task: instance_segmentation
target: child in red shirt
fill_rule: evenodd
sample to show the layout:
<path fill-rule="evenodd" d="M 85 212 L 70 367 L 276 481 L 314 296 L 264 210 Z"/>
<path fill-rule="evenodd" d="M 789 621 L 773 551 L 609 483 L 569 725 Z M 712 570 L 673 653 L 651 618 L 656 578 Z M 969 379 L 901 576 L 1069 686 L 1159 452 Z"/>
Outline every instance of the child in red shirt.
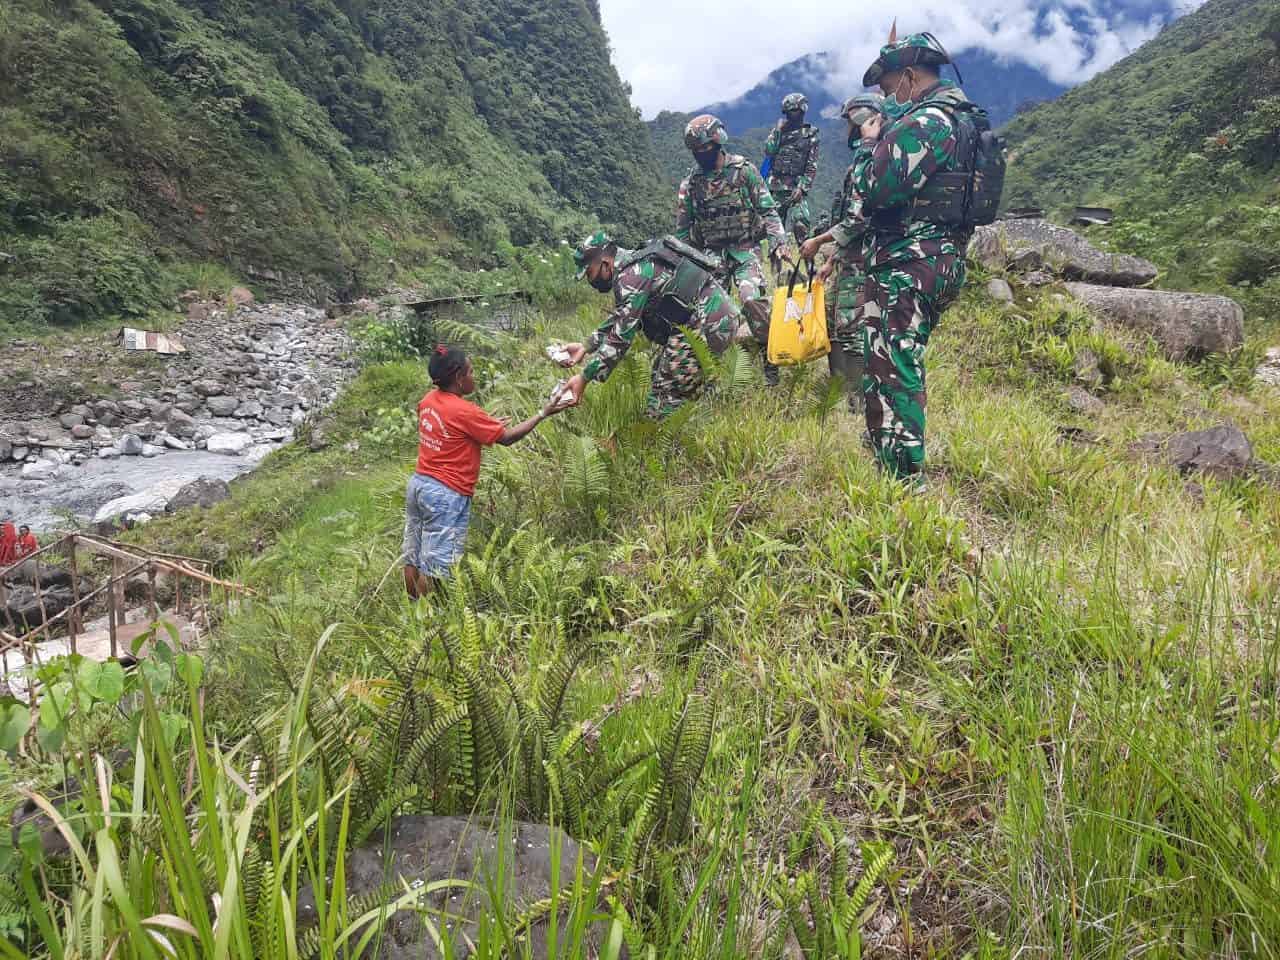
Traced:
<path fill-rule="evenodd" d="M 19 535 L 17 541 L 15 555 L 15 559 L 22 559 L 28 557 L 37 552 L 38 548 L 38 543 L 36 538 L 30 531 L 28 526 L 23 525 L 19 529 Z"/>
<path fill-rule="evenodd" d="M 482 446 L 514 444 L 532 432 L 540 422 L 564 407 L 551 402 L 539 414 L 512 428 L 505 419 L 496 419 L 464 397 L 475 390 L 472 365 L 460 349 L 438 346 L 427 367 L 434 386 L 418 404 L 419 453 L 416 471 L 409 481 L 406 496 L 406 520 L 403 545 L 405 585 L 413 600 L 430 593 L 439 579 L 447 577 L 464 550 L 472 496 L 479 474 Z"/>

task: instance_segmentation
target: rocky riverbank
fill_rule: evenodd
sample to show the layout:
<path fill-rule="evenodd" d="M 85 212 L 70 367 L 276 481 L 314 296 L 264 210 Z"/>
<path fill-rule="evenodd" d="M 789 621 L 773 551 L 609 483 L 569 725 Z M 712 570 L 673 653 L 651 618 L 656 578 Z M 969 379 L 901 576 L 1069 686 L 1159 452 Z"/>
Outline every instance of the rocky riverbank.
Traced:
<path fill-rule="evenodd" d="M 0 498 L 10 512 L 37 527 L 48 527 L 67 515 L 83 522 L 125 518 L 144 498 L 153 506 L 201 475 L 227 480 L 249 470 L 274 449 L 293 438 L 297 428 L 333 400 L 354 369 L 354 350 L 341 320 L 330 319 L 322 309 L 294 304 L 253 304 L 247 295 L 238 304 L 191 303 L 185 320 L 169 334 L 184 345 L 186 353 L 165 356 L 143 351 L 128 351 L 108 332 L 54 352 L 43 342 L 13 340 L 7 344 L 3 363 L 9 388 L 0 399 Z"/>

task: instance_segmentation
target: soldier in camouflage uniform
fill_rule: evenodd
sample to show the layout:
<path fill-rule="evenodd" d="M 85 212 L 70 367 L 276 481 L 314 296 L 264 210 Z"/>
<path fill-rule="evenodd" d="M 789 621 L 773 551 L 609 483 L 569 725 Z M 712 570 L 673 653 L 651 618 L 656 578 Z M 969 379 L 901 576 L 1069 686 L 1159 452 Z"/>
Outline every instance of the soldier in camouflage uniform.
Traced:
<path fill-rule="evenodd" d="M 809 103 L 803 94 L 793 92 L 784 98 L 781 105 L 783 116 L 767 139 L 764 148 L 768 187 L 778 206 L 778 215 L 785 226 L 791 213 L 791 229 L 799 244 L 808 238 L 811 219 L 807 195 L 816 179 L 820 152 L 820 128 L 804 122 Z"/>
<path fill-rule="evenodd" d="M 885 96 L 885 116 L 874 115 L 861 125 L 863 152 L 856 164 L 853 185 L 861 197 L 864 215 L 870 220 L 864 314 L 865 396 L 867 423 L 880 465 L 894 476 L 917 485 L 923 481 L 926 400 L 924 352 L 939 317 L 958 294 L 965 280 L 964 252 L 969 238 L 967 229 L 922 218 L 920 209 L 936 201 L 929 182 L 964 167 L 957 150 L 957 105 L 968 103 L 959 86 L 939 78 L 940 65 L 951 62 L 948 54 L 931 34 L 915 34 L 900 41 L 893 35 L 864 77 L 864 86 L 879 85 Z"/>
<path fill-rule="evenodd" d="M 712 274 L 718 262 L 671 237 L 652 241 L 637 250 L 621 249 L 604 231 L 597 231 L 580 243 L 574 253 L 579 279 L 586 278 L 598 291 L 614 293 L 616 307 L 585 344 L 567 344 L 569 366 L 587 360 L 584 370 L 565 385 L 577 404 L 590 381 L 606 381 L 641 332 L 657 345 L 652 364 L 651 385 L 645 413 L 652 418 L 662 418 L 699 393 L 705 379 L 693 350 L 678 326 L 686 326 L 698 332 L 717 355 L 727 348 L 742 318 L 738 307 Z"/>
<path fill-rule="evenodd" d="M 861 197 L 854 186 L 855 173 L 866 150 L 861 141 L 861 124 L 873 114 L 880 114 L 883 108 L 882 98 L 875 94 L 859 94 L 846 100 L 841 111 L 849 126 L 849 144 L 853 152 L 853 161 L 848 168 L 837 203 L 838 216 L 831 228 L 806 242 L 801 249 L 801 257 L 810 258 L 826 243 L 835 243 L 837 254 L 823 266 L 820 276 L 832 294 L 828 299 L 833 306 L 830 326 L 832 345 L 829 361 L 832 372 L 843 377 L 850 388 L 849 403 L 851 412 L 860 413 L 863 406 L 864 353 L 862 323 L 864 308 L 863 290 L 866 278 L 864 245 L 868 226 L 863 214 Z"/>
<path fill-rule="evenodd" d="M 765 276 L 760 261 L 759 242 L 767 237 L 775 265 L 783 259 L 795 260 L 794 241 L 786 234 L 771 195 L 756 167 L 742 156 L 726 154 L 723 145 L 728 137 L 721 121 L 710 115 L 701 115 L 688 122 L 684 140 L 698 163 L 679 187 L 675 237 L 720 257 L 741 301 L 753 338 L 763 347 L 767 347 L 770 315 Z M 778 368 L 770 363 L 764 355 L 765 383 L 775 385 L 778 381 Z"/>

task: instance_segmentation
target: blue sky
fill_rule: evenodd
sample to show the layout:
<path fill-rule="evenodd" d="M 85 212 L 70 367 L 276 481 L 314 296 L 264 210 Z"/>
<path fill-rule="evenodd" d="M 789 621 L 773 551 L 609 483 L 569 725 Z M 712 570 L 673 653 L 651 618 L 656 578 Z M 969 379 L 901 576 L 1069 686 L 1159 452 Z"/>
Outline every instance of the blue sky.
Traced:
<path fill-rule="evenodd" d="M 649 117 L 662 109 L 682 110 L 739 96 L 776 67 L 809 53 L 827 49 L 837 54 L 831 74 L 814 80 L 837 93 L 854 89 L 887 33 L 896 12 L 886 4 L 835 0 L 599 0 L 620 74 L 633 86 L 633 102 Z M 1167 20 L 1197 7 L 1201 0 L 920 0 L 897 10 L 900 31 L 931 29 L 951 51 L 977 46 L 1036 67 L 1060 83 L 1077 83 L 1108 67 L 1154 35 Z"/>

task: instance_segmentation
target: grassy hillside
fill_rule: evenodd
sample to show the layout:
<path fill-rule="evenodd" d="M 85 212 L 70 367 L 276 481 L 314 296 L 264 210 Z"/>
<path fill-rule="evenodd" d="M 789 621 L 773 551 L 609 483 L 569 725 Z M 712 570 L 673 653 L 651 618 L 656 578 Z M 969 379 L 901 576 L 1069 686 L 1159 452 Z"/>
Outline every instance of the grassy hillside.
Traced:
<path fill-rule="evenodd" d="M 1116 245 L 1150 257 L 1165 269 L 1165 285 L 1224 291 L 1245 302 L 1253 330 L 1272 329 L 1280 320 L 1280 211 L 1276 172 L 1280 149 L 1280 7 L 1274 0 L 1212 0 L 1176 22 L 1140 50 L 1089 82 L 1015 119 L 1007 128 L 1013 155 L 1005 201 L 1011 205 L 1034 203 L 1059 211 L 1075 203 L 1098 203 L 1118 206 L 1122 220 L 1112 232 Z"/>
<path fill-rule="evenodd" d="M 397 576 L 403 490 L 415 447 L 410 406 L 424 387 L 421 368 L 397 361 L 368 367 L 337 407 L 333 446 L 318 455 L 294 447 L 275 455 L 223 505 L 154 523 L 139 535 L 154 545 L 231 552 L 226 568 L 261 593 L 220 627 L 199 670 L 188 660 L 146 673 L 167 683 L 139 741 L 156 760 L 138 775 L 125 760 L 112 790 L 86 792 L 86 870 L 73 876 L 28 868 L 33 852 L 9 851 L 0 905 L 10 936 L 36 958 L 49 932 L 79 924 L 106 940 L 129 929 L 126 908 L 196 917 L 217 889 L 231 957 L 285 957 L 293 884 L 332 874 L 333 837 L 376 831 L 388 809 L 491 812 L 555 819 L 598 846 L 605 866 L 545 907 L 563 917 L 603 916 L 638 957 L 778 957 L 790 927 L 812 957 L 871 956 L 1275 956 L 1280 953 L 1277 641 L 1280 637 L 1280 492 L 1263 482 L 1186 478 L 1129 450 L 1135 438 L 1234 418 L 1253 437 L 1259 457 L 1280 461 L 1280 398 L 1220 369 L 1189 370 L 1104 332 L 1050 291 L 1019 291 L 1016 305 L 985 301 L 979 276 L 930 344 L 930 492 L 911 496 L 878 478 L 853 422 L 810 369 L 766 395 L 757 370 L 734 351 L 722 366 L 719 394 L 657 428 L 642 421 L 647 359 L 633 354 L 584 407 L 544 425 L 527 444 L 487 452 L 467 557 L 452 592 L 416 610 L 402 598 Z M 553 309 L 518 341 L 477 340 L 484 406 L 502 415 L 527 415 L 557 375 L 540 354 L 546 338 L 578 336 L 601 315 L 595 301 Z M 430 741 L 419 792 L 393 795 L 377 778 L 410 690 L 453 725 Z M 73 704 L 64 756 L 137 742 L 128 723 L 88 695 Z M 1081 418 L 1062 399 L 1083 350 L 1104 358 L 1103 412 Z M 558 689 L 561 656 L 580 659 L 560 723 L 531 739 L 544 693 Z M 640 758 L 613 788 L 567 795 L 540 772 L 606 771 Z M 54 780 L 45 734 L 26 756 L 0 761 L 1 782 Z M 479 956 L 497 957 L 520 929 L 512 916 L 485 929 Z M 180 958 L 212 955 L 213 933 L 168 931 Z M 356 906 L 327 921 L 322 941 L 335 956 Z M 149 892 L 152 868 L 176 878 L 164 898 Z M 237 864 L 254 879 L 272 896 L 240 893 Z M 493 730 L 525 746 L 486 753 Z M 709 751 L 675 749 L 707 732 Z M 588 955 L 565 941 L 559 956 Z"/>
<path fill-rule="evenodd" d="M 0 253 L 0 323 L 28 326 L 148 312 L 212 268 L 313 293 L 375 291 L 394 281 L 428 282 L 445 262 L 492 265 L 510 259 L 510 246 L 553 241 L 597 218 L 641 231 L 657 222 L 657 175 L 645 132 L 611 63 L 597 12 L 586 0 L 481 3 L 476 0 L 309 0 L 288 4 L 212 3 L 195 0 L 75 0 L 63 3 L 17 0 L 0 7 Z"/>

